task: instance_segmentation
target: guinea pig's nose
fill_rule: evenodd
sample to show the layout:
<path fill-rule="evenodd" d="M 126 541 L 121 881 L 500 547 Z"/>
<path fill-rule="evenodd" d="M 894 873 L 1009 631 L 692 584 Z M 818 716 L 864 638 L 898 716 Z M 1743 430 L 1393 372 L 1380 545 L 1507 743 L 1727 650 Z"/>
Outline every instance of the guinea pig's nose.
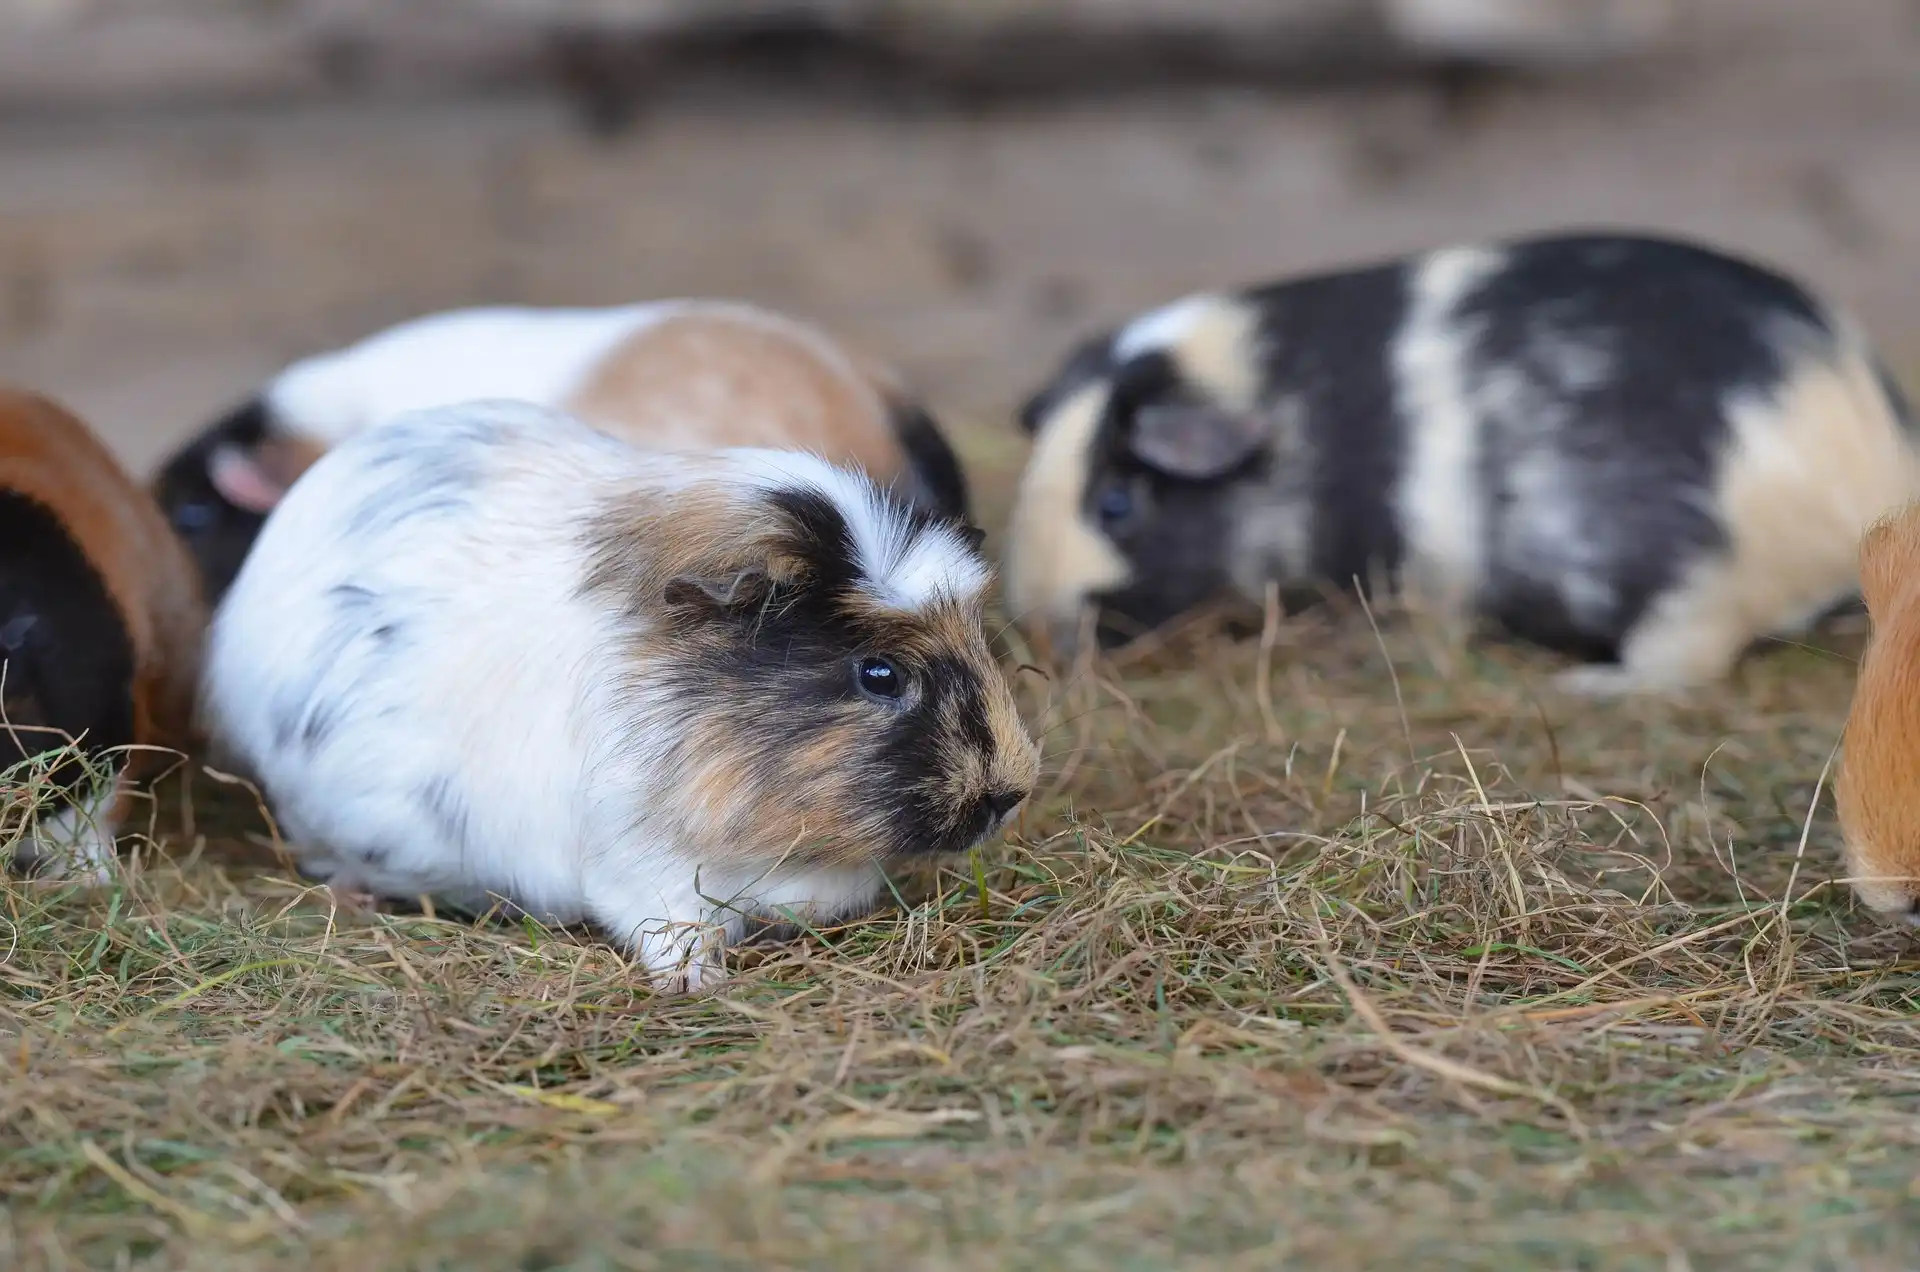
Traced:
<path fill-rule="evenodd" d="M 1028 791 L 999 790 L 989 792 L 985 798 L 985 805 L 995 823 L 1002 821 L 1009 815 L 1027 798 Z"/>

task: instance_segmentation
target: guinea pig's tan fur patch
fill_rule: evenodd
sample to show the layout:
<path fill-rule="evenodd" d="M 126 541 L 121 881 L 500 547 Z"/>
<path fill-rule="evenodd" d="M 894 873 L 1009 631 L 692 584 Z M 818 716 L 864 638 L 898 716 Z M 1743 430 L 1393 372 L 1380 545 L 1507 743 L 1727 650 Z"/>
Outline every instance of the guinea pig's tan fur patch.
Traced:
<path fill-rule="evenodd" d="M 564 407 L 601 430 L 638 446 L 660 449 L 754 446 L 813 451 L 837 463 L 854 463 L 884 485 L 900 476 L 908 464 L 887 409 L 888 395 L 900 389 L 872 363 L 861 360 L 801 324 L 751 306 L 702 301 L 639 330 L 601 359 L 594 373 Z"/>
<path fill-rule="evenodd" d="M 1038 755 L 983 633 L 984 589 L 908 608 L 888 606 L 857 579 L 847 581 L 821 563 L 833 546 L 811 541 L 773 502 L 715 486 L 676 492 L 668 506 L 622 504 L 602 514 L 589 531 L 588 589 L 619 598 L 635 619 L 630 647 L 638 669 L 666 668 L 674 699 L 690 704 L 671 722 L 673 788 L 684 793 L 683 833 L 700 841 L 701 858 L 717 865 L 871 863 L 919 850 L 922 840 L 956 850 L 970 846 L 959 831 L 988 794 L 1026 795 L 1037 779 Z M 915 766 L 902 770 L 880 740 L 906 718 L 851 694 L 853 661 L 864 654 L 883 654 L 907 672 L 916 688 L 900 709 L 910 714 Z M 672 580 L 693 576 L 721 584 L 756 570 L 774 585 L 747 583 L 740 613 L 722 617 L 695 604 L 687 614 L 659 621 L 659 599 Z M 903 826 L 900 792 L 906 786 L 927 825 Z"/>
<path fill-rule="evenodd" d="M 1859 547 L 1859 562 L 1863 593 L 1872 621 L 1872 637 L 1862 660 L 1846 727 L 1835 790 L 1849 877 L 1859 899 L 1875 911 L 1913 917 L 1920 894 L 1920 505 L 1913 505 L 1872 526 Z"/>
<path fill-rule="evenodd" d="M 104 444 L 78 418 L 42 396 L 0 385 L 0 487 L 16 491 L 54 510 L 95 568 L 123 617 L 134 654 L 133 716 L 137 744 L 179 748 L 189 743 L 200 652 L 207 619 L 196 567 L 149 494 L 132 480 Z"/>
<path fill-rule="evenodd" d="M 669 504 L 616 503 L 588 522 L 584 535 L 589 554 L 586 588 L 635 598 L 636 613 L 652 613 L 655 599 L 675 577 L 718 578 L 751 569 L 764 569 L 778 581 L 784 581 L 794 568 L 780 553 L 781 522 L 772 508 L 743 503 L 732 491 L 708 482 L 676 495 Z"/>
<path fill-rule="evenodd" d="M 1181 320 L 1171 325 L 1164 343 L 1155 341 L 1145 347 L 1159 347 L 1175 360 L 1186 383 L 1204 389 L 1214 402 L 1233 410 L 1250 411 L 1257 407 L 1260 387 L 1256 358 L 1259 318 L 1251 306 L 1237 297 L 1204 295 L 1177 308 Z M 1120 339 L 1125 344 L 1127 332 Z"/>
<path fill-rule="evenodd" d="M 1011 520 L 1005 563 L 1005 587 L 1012 616 L 1037 644 L 1048 645 L 1055 625 L 1076 622 L 1081 606 L 1091 594 L 1126 584 L 1131 569 L 1115 545 L 1086 520 L 1083 509 L 1092 451 L 1110 391 L 1106 382 L 1100 379 L 1079 389 L 1057 408 L 1039 430 L 1021 480 Z"/>
<path fill-rule="evenodd" d="M 1859 539 L 1872 521 L 1920 494 L 1920 456 L 1898 420 L 1869 362 L 1849 347 L 1836 357 L 1803 355 L 1776 393 L 1729 404 L 1731 432 L 1713 498 L 1728 540 L 1727 551 L 1700 559 L 1682 586 L 1662 597 L 1629 637 L 1621 660 L 1633 679 L 1649 689 L 1685 688 L 1723 676 L 1750 642 L 1765 635 L 1795 633 L 1846 594 L 1856 578 Z"/>

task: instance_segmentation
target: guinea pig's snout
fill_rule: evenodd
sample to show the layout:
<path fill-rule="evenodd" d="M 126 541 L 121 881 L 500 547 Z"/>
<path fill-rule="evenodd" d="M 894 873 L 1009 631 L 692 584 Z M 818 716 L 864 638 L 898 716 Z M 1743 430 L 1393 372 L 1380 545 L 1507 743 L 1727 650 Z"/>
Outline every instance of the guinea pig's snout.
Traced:
<path fill-rule="evenodd" d="M 1920 894 L 1916 894 L 1909 900 L 1904 910 L 1899 913 L 1898 918 L 1909 926 L 1920 928 Z"/>
<path fill-rule="evenodd" d="M 1030 794 L 1030 790 L 1004 787 L 990 790 L 979 799 L 970 821 L 978 829 L 973 838 L 975 844 L 986 842 L 1000 833 Z"/>
<path fill-rule="evenodd" d="M 996 827 L 1004 823 L 1025 800 L 1030 792 L 1023 790 L 999 790 L 991 792 L 983 798 L 983 802 L 990 824 Z"/>

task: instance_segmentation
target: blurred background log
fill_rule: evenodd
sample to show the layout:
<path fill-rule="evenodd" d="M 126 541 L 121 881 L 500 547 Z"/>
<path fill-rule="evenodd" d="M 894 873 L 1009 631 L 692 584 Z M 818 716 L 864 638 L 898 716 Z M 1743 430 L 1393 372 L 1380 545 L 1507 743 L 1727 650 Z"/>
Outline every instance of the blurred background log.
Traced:
<path fill-rule="evenodd" d="M 544 81 L 564 92 L 584 120 L 604 129 L 628 121 L 652 91 L 689 75 L 747 73 L 911 100 L 1075 93 L 1199 80 L 1276 85 L 1467 68 L 1559 70 L 1649 53 L 1669 43 L 1678 28 L 1673 0 L 0 0 L 0 109 L 10 112 L 381 93 L 412 94 Z"/>

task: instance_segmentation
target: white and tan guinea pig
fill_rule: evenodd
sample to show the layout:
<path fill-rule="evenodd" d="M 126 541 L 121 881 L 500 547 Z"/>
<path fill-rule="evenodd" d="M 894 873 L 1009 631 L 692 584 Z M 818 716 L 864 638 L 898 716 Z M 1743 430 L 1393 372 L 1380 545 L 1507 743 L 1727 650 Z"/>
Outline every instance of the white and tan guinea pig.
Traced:
<path fill-rule="evenodd" d="M 1797 631 L 1857 596 L 1856 542 L 1868 523 L 1920 491 L 1914 424 L 1893 382 L 1850 324 L 1780 274 L 1701 246 L 1646 236 L 1587 233 L 1457 248 L 1237 291 L 1194 295 L 1085 342 L 1020 413 L 1034 444 L 1014 512 L 1004 568 L 1010 608 L 1037 639 L 1069 654 L 1090 617 L 1103 644 L 1122 643 L 1219 595 L 1248 599 L 1388 580 L 1462 634 L 1483 621 L 1588 662 L 1563 677 L 1565 689 L 1593 693 L 1684 690 L 1722 677 L 1756 638 Z"/>
<path fill-rule="evenodd" d="M 1920 925 L 1920 506 L 1910 506 L 1872 526 L 1859 548 L 1862 588 L 1871 622 L 1871 638 L 1860 665 L 1846 729 L 1835 789 L 1850 882 L 1859 899 L 1873 910 Z"/>
<path fill-rule="evenodd" d="M 49 876 L 74 874 L 104 882 L 135 783 L 162 759 L 156 748 L 180 748 L 189 744 L 195 682 L 206 617 L 194 564 L 153 501 L 82 421 L 44 397 L 0 385 L 0 706 L 0 769 L 25 778 L 24 761 L 73 747 L 47 770 L 50 799 L 33 801 L 32 825 L 20 826 L 9 808 L 0 829 L 0 844 L 17 840 L 14 862 Z"/>
<path fill-rule="evenodd" d="M 981 629 L 990 569 L 964 524 L 905 504 L 861 475 L 802 452 L 748 449 L 676 453 L 634 449 L 560 413 L 523 403 L 487 402 L 410 414 L 344 442 L 315 463 L 274 511 L 213 620 L 201 705 L 217 744 L 258 777 L 303 870 L 347 889 L 483 908 L 490 893 L 545 921 L 593 920 L 664 979 L 700 985 L 721 966 L 697 924 L 737 939 L 749 915 L 844 915 L 876 901 L 888 863 L 962 852 L 998 833 L 1033 787 L 1038 756 Z"/>
<path fill-rule="evenodd" d="M 282 370 L 257 396 L 206 429 L 165 462 L 156 478 L 155 493 L 200 563 L 208 594 L 217 600 L 232 579 L 266 516 L 296 478 L 327 448 L 399 413 L 483 399 L 513 399 L 561 409 L 629 443 L 661 450 L 749 446 L 813 451 L 836 463 L 855 465 L 917 506 L 965 519 L 969 497 L 960 464 L 933 418 L 889 371 L 796 319 L 749 304 L 710 299 L 674 299 L 599 309 L 488 307 L 443 312 L 399 324 L 340 350 L 303 359 Z"/>

